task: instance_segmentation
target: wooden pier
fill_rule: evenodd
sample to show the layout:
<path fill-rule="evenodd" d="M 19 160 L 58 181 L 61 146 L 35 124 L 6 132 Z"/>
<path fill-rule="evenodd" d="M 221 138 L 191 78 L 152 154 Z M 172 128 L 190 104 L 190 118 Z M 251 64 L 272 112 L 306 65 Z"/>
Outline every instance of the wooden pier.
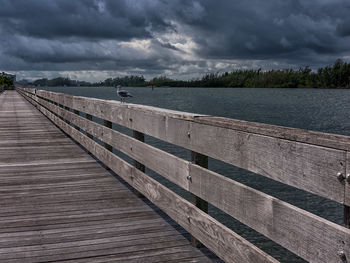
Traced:
<path fill-rule="evenodd" d="M 50 262 L 54 261 L 77 262 L 156 262 L 213 262 L 204 254 L 192 246 L 184 236 L 185 231 L 159 215 L 156 210 L 149 206 L 76 144 L 19 94 L 15 91 L 6 91 L 0 97 L 0 262 Z"/>
<path fill-rule="evenodd" d="M 210 262 L 217 259 L 205 249 L 194 248 L 203 244 L 225 262 L 279 262 L 210 216 L 207 212 L 209 203 L 309 262 L 340 263 L 350 262 L 350 141 L 350 137 L 302 130 L 167 110 L 158 108 L 76 96 L 33 89 L 18 88 L 17 91 L 6 91 L 0 95 L 0 203 L 0 262 L 35 262 L 58 261 L 81 262 Z M 344 225 L 339 225 L 214 172 L 208 169 L 208 157 L 213 158 L 334 201 L 344 205 Z M 189 162 L 148 144 L 144 140 L 145 134 L 189 150 L 193 159 Z M 193 202 L 189 202 L 146 174 L 145 166 L 189 192 L 193 198 Z M 132 137 L 114 130 L 113 123 L 129 128 L 134 132 Z M 132 165 L 113 153 L 114 148 L 135 160 Z M 151 205 L 131 191 L 130 187 L 147 198 Z M 103 120 L 103 124 L 95 122 L 93 116 Z M 160 215 L 158 209 L 167 214 L 171 219 Z M 185 236 L 192 234 L 191 243 Z M 103 163 L 110 171 L 102 167 L 99 162 Z M 128 187 L 121 180 L 128 182 Z M 104 144 L 97 143 L 95 138 Z"/>

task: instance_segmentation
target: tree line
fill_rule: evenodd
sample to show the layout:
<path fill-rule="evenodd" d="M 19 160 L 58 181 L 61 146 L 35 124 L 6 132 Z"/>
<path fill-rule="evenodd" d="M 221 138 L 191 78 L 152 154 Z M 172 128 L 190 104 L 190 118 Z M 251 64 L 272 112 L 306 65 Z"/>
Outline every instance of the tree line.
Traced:
<path fill-rule="evenodd" d="M 13 80 L 9 77 L 5 76 L 1 74 L 0 75 L 0 87 L 9 87 L 13 85 Z"/>
<path fill-rule="evenodd" d="M 60 77 L 59 77 L 51 79 L 43 78 L 36 80 L 30 84 L 37 86 L 91 86 L 91 83 L 84 81 L 72 80 L 68 78 Z"/>
<path fill-rule="evenodd" d="M 151 85 L 151 83 L 158 87 L 162 86 L 179 87 L 240 87 L 263 88 L 350 88 L 350 64 L 338 59 L 333 65 L 324 67 L 313 72 L 309 67 L 300 68 L 296 70 L 292 69 L 271 70 L 265 71 L 261 69 L 253 70 L 236 70 L 231 72 L 217 73 L 209 73 L 198 79 L 186 80 L 176 80 L 163 76 L 156 77 L 148 81 L 142 76 L 130 76 L 111 78 L 105 80 L 97 83 L 93 83 L 74 81 L 67 78 L 58 78 L 50 80 L 44 79 L 37 80 L 31 83 L 35 85 L 48 86 L 113 86 L 119 85 L 126 86 L 142 87 Z"/>

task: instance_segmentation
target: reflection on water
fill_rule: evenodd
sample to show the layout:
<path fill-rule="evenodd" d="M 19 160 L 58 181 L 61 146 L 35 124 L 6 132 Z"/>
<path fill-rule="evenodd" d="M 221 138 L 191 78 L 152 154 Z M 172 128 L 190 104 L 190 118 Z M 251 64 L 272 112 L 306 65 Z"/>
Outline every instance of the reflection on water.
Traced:
<path fill-rule="evenodd" d="M 125 88 L 135 96 L 127 101 L 132 103 L 155 106 L 170 109 L 225 117 L 285 126 L 339 134 L 350 135 L 350 99 L 350 90 L 298 89 L 258 89 L 238 88 L 234 89 L 218 88 L 155 88 L 152 92 L 151 88 Z M 333 202 L 285 185 L 216 160 L 209 159 L 209 168 L 221 174 L 290 203 L 301 208 L 339 224 L 342 224 L 342 206 Z M 214 207 L 210 207 L 209 213 L 220 221 L 282 262 L 304 262 L 304 261 L 223 213 Z M 117 100 L 116 89 L 107 87 L 57 87 L 48 89 L 53 91 L 111 100 Z M 172 145 L 163 142 L 147 136 L 146 142 L 188 160 L 190 155 L 188 150 Z M 148 170 L 149 174 L 188 199 L 187 193 L 154 173 Z"/>

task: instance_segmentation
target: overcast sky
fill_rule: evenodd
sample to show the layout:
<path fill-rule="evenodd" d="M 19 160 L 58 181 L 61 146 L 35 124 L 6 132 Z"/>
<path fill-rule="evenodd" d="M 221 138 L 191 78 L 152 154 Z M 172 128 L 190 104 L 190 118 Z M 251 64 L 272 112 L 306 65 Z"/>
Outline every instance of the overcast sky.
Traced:
<path fill-rule="evenodd" d="M 63 76 L 81 80 L 96 81 L 128 74 L 143 75 L 148 79 L 160 75 L 176 78 L 189 79 L 200 76 L 208 72 L 222 72 L 245 68 L 261 68 L 265 69 L 307 66 L 314 68 L 332 64 L 337 57 L 350 61 L 350 0 L 201 0 L 197 1 L 181 0 L 0 0 L 0 70 L 15 73 L 21 78 L 34 78 Z"/>

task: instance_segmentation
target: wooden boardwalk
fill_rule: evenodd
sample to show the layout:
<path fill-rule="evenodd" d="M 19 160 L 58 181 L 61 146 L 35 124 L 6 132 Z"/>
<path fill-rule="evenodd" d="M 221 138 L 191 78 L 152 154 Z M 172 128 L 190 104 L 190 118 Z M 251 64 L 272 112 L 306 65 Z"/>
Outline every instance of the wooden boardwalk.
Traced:
<path fill-rule="evenodd" d="M 192 247 L 186 236 L 185 231 L 168 218 L 160 215 L 156 209 L 137 196 L 122 182 L 115 177 L 53 124 L 33 106 L 15 91 L 6 91 L 0 95 L 0 262 L 52 262 L 57 261 L 72 262 L 212 262 L 209 254 Z"/>

